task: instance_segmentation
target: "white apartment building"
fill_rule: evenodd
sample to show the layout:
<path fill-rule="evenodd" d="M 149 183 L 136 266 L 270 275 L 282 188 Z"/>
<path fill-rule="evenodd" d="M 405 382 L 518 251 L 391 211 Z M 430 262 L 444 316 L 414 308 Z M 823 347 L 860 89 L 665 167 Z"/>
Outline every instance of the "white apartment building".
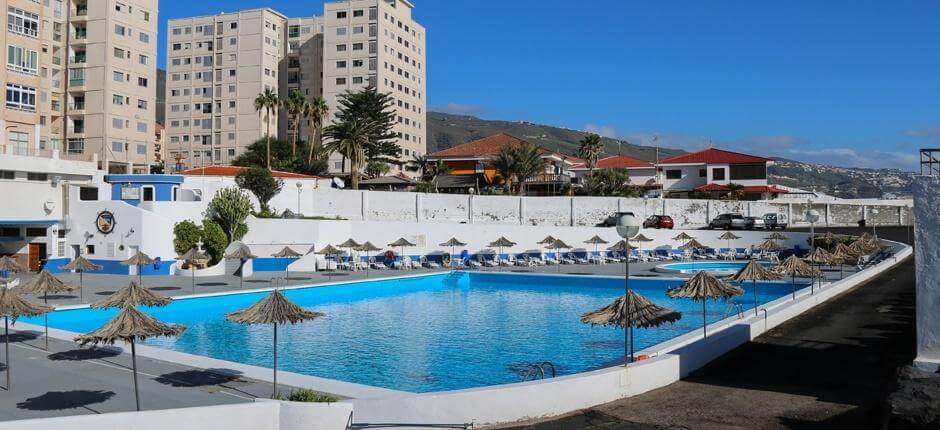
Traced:
<path fill-rule="evenodd" d="M 0 0 L 6 25 L 0 35 L 0 43 L 3 47 L 4 66 L 0 71 L 0 84 L 5 88 L 5 103 L 0 108 L 0 153 L 63 158 L 85 161 L 96 160 L 100 169 L 117 173 L 147 172 L 152 161 L 152 137 L 156 106 L 156 60 L 157 0 Z"/>
<path fill-rule="evenodd" d="M 398 123 L 395 127 L 404 162 L 416 154 L 426 154 L 426 30 L 412 19 L 413 4 L 406 0 L 345 0 L 325 4 L 323 17 L 290 18 L 270 9 L 259 9 L 194 18 L 178 19 L 169 21 L 167 80 L 167 136 L 169 160 L 183 168 L 214 164 L 228 164 L 250 144 L 265 136 L 262 117 L 254 108 L 254 98 L 266 88 L 275 88 L 283 99 L 293 91 L 299 91 L 310 99 L 323 96 L 331 110 L 323 125 L 330 125 L 339 109 L 339 96 L 347 91 L 355 91 L 374 84 L 380 92 L 392 94 Z M 295 126 L 282 109 L 278 115 L 272 115 L 271 137 L 289 139 Z M 330 169 L 336 172 L 348 172 L 348 164 L 337 154 L 330 159 Z M 310 139 L 312 120 L 300 121 L 299 140 Z M 209 52 L 214 53 L 216 63 L 205 64 Z"/>
<path fill-rule="evenodd" d="M 254 107 L 254 99 L 266 89 L 279 90 L 280 65 L 284 58 L 287 17 L 271 9 L 253 9 L 234 13 L 170 20 L 168 24 L 166 105 L 166 127 L 168 164 L 179 164 L 188 167 L 216 164 L 227 164 L 251 144 L 264 137 L 270 127 L 272 136 L 277 136 L 278 112 L 272 112 L 267 123 Z"/>

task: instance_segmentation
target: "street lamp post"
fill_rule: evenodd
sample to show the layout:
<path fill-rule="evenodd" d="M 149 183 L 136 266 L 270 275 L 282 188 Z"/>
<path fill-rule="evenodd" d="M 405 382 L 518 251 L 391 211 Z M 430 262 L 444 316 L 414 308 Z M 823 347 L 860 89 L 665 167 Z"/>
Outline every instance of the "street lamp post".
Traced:
<path fill-rule="evenodd" d="M 301 213 L 301 197 L 303 184 L 299 181 L 296 182 L 297 192 L 297 216 L 299 217 Z"/>
<path fill-rule="evenodd" d="M 627 323 L 624 328 L 625 354 L 625 364 L 632 362 L 634 357 L 633 342 L 629 342 L 628 339 L 632 341 L 633 335 L 633 324 L 629 298 L 629 257 L 631 252 L 629 242 L 629 238 L 636 236 L 640 229 L 640 222 L 636 217 L 630 214 L 624 214 L 618 218 L 616 228 L 618 235 L 624 239 L 626 258 L 625 259 L 624 294 L 623 305 L 626 307 L 625 312 L 628 318 Z M 629 358 L 626 357 L 628 345 L 629 343 Z"/>
<path fill-rule="evenodd" d="M 872 223 L 873 235 L 876 239 L 877 237 L 877 232 L 876 228 L 877 216 L 879 214 L 879 210 L 876 208 L 872 208 L 871 212 L 872 214 Z"/>
<path fill-rule="evenodd" d="M 810 222 L 811 226 L 810 245 L 811 246 L 810 255 L 813 255 L 815 250 L 815 236 L 814 229 L 815 223 L 819 220 L 820 216 L 819 212 L 812 208 L 812 203 L 811 199 L 808 203 L 808 209 L 805 215 L 806 220 Z M 811 296 L 814 292 L 814 288 L 816 281 L 817 275 L 814 274 L 814 278 L 811 287 Z"/>

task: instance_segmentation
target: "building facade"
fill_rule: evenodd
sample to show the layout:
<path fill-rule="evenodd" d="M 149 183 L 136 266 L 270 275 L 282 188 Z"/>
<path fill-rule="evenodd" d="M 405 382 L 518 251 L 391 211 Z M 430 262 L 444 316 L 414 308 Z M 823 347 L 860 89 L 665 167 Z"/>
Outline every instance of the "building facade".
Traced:
<path fill-rule="evenodd" d="M 0 80 L 5 90 L 5 103 L 0 108 L 0 141 L 4 153 L 49 157 L 54 156 L 82 161 L 96 161 L 99 168 L 111 172 L 147 172 L 152 161 L 152 138 L 156 107 L 156 70 L 157 0 L 53 0 L 42 2 L 31 0 L 2 0 L 0 4 L 4 11 L 5 29 L 0 35 L 0 43 L 3 47 L 4 66 L 0 71 Z"/>
<path fill-rule="evenodd" d="M 341 94 L 374 86 L 381 92 L 391 94 L 397 122 L 394 129 L 398 136 L 403 162 L 426 153 L 426 30 L 412 19 L 412 3 L 406 0 L 347 0 L 325 4 L 323 15 L 291 19 L 271 9 L 259 9 L 202 17 L 171 20 L 168 26 L 167 117 L 168 159 L 181 159 L 182 167 L 229 163 L 251 144 L 267 134 L 267 126 L 253 104 L 254 98 L 266 88 L 273 88 L 283 100 L 296 90 L 310 100 L 322 96 L 330 109 L 322 124 L 328 125 L 336 118 Z M 271 117 L 271 137 L 307 141 L 313 138 L 311 117 L 295 121 L 281 109 Z M 347 173 L 349 168 L 342 157 L 334 154 L 328 163 L 332 172 Z M 404 171 L 400 166 L 393 166 L 393 173 Z"/>

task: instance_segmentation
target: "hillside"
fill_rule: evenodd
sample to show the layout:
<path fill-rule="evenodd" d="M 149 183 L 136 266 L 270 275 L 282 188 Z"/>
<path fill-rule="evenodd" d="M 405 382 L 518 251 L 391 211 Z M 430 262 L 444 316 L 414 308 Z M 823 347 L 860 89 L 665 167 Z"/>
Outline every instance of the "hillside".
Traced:
<path fill-rule="evenodd" d="M 775 163 L 770 169 L 770 183 L 816 191 L 842 198 L 876 198 L 883 197 L 896 198 L 910 196 L 913 173 L 892 169 L 874 169 L 852 168 L 811 164 L 793 160 L 775 159 Z M 508 133 L 555 151 L 571 154 L 577 153 L 577 144 L 587 133 L 583 131 L 567 129 L 525 122 L 486 120 L 471 116 L 428 112 L 428 153 L 444 149 L 497 133 Z M 622 154 L 651 161 L 655 160 L 655 148 L 631 144 L 613 139 L 603 138 L 607 154 L 618 154 L 618 141 Z M 685 153 L 681 149 L 660 148 L 660 158 Z"/>

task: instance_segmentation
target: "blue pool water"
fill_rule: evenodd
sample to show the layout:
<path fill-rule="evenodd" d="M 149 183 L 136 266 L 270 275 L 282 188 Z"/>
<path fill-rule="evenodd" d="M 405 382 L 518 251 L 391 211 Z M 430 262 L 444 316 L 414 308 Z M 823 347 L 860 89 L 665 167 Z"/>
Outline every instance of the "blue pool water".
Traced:
<path fill-rule="evenodd" d="M 666 269 L 666 271 L 677 271 L 681 273 L 693 273 L 701 271 L 705 271 L 717 273 L 735 273 L 744 267 L 749 262 L 745 261 L 730 261 L 716 262 L 712 261 L 710 262 L 691 262 L 669 263 L 656 266 L 659 268 Z M 762 262 L 762 264 L 766 266 L 770 264 Z"/>
<path fill-rule="evenodd" d="M 623 293 L 623 280 L 614 278 L 476 273 L 454 273 L 406 279 L 353 283 L 324 287 L 289 290 L 286 295 L 301 306 L 325 313 L 327 317 L 279 329 L 279 361 L 281 370 L 412 392 L 441 391 L 516 382 L 520 381 L 520 368 L 527 364 L 551 360 L 561 374 L 584 372 L 623 358 L 623 331 L 614 328 L 594 327 L 579 322 L 580 314 L 606 305 Z M 143 309 L 163 321 L 182 324 L 189 327 L 181 337 L 147 340 L 148 345 L 258 366 L 271 367 L 271 326 L 249 326 L 228 322 L 223 315 L 253 304 L 268 293 L 248 293 L 174 301 L 168 307 Z M 668 299 L 665 290 L 678 284 L 681 280 L 651 279 L 630 279 L 633 289 L 657 303 L 684 312 L 680 322 L 654 329 L 637 329 L 637 351 L 701 327 L 701 306 L 686 299 Z M 117 312 L 82 309 L 55 312 L 48 317 L 51 327 L 77 332 L 87 332 L 97 328 Z M 790 293 L 789 283 L 757 283 L 761 304 Z M 707 320 L 716 321 L 723 317 L 727 304 L 709 301 Z M 742 286 L 748 291 L 739 300 L 747 308 L 751 307 L 751 283 Z"/>

